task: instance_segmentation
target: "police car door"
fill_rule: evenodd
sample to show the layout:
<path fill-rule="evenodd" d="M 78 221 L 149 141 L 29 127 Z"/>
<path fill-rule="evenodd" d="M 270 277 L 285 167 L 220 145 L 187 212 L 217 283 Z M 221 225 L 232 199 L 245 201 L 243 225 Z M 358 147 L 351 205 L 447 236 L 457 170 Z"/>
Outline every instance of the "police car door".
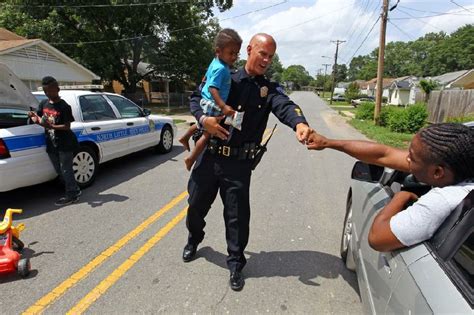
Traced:
<path fill-rule="evenodd" d="M 101 151 L 101 162 L 106 161 L 123 155 L 128 152 L 128 148 L 127 125 L 119 118 L 103 95 L 99 94 L 81 95 L 79 99 L 84 125 L 84 131 L 79 137 L 79 142 L 88 141 L 92 141 L 98 145 Z"/>
<path fill-rule="evenodd" d="M 108 99 L 112 102 L 121 116 L 121 120 L 125 122 L 129 136 L 129 143 L 130 151 L 138 151 L 151 146 L 156 145 L 159 141 L 159 136 L 155 129 L 153 120 L 146 116 L 141 108 L 131 101 L 123 97 L 116 95 L 107 94 Z"/>

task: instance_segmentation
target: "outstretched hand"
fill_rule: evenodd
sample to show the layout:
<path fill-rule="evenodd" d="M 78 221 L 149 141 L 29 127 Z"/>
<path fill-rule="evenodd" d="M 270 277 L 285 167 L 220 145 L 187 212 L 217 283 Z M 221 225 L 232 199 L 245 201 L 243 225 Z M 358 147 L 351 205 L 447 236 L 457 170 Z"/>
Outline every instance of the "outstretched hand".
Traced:
<path fill-rule="evenodd" d="M 227 130 L 219 124 L 220 122 L 225 116 L 221 116 L 217 117 L 206 117 L 202 122 L 202 124 L 205 130 L 210 134 L 223 140 L 226 140 L 229 134 L 229 131 Z"/>
<path fill-rule="evenodd" d="M 314 133 L 314 130 L 304 123 L 300 123 L 296 125 L 296 136 L 298 141 L 303 144 L 307 144 L 306 143 L 310 134 Z"/>
<path fill-rule="evenodd" d="M 310 150 L 323 150 L 327 141 L 327 138 L 315 132 L 314 132 L 310 134 L 306 143 L 307 145 L 307 149 Z"/>

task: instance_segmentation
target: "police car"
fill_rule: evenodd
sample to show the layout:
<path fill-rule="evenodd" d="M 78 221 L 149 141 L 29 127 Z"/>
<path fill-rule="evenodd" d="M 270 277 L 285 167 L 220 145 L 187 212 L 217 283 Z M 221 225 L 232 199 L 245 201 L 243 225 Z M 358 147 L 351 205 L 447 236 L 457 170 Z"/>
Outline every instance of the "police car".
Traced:
<path fill-rule="evenodd" d="M 135 152 L 149 148 L 154 148 L 161 153 L 166 153 L 171 151 L 173 147 L 173 138 L 177 131 L 176 127 L 171 118 L 157 115 L 151 115 L 149 110 L 140 108 L 136 104 L 121 96 L 113 93 L 94 92 L 79 90 L 65 90 L 60 92 L 60 96 L 72 107 L 72 112 L 76 122 L 71 123 L 71 128 L 78 138 L 80 148 L 75 154 L 73 161 L 73 168 L 76 180 L 81 187 L 86 187 L 94 181 L 99 164 Z M 38 101 L 24 84 L 5 65 L 0 65 L 0 192 L 41 183 L 54 179 L 56 174 L 47 154 L 44 131 L 43 127 L 31 123 L 27 115 L 28 111 L 38 107 Z M 33 92 L 40 99 L 44 97 L 44 92 Z"/>

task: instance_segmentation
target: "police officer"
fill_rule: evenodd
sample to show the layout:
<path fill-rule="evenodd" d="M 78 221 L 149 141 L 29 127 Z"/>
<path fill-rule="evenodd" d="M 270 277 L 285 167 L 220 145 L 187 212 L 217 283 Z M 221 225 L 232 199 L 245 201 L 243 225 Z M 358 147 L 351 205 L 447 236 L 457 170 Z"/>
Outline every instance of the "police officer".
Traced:
<path fill-rule="evenodd" d="M 237 292 L 244 287 L 244 280 L 241 272 L 246 262 L 244 250 L 248 242 L 250 213 L 249 190 L 253 159 L 261 141 L 271 111 L 282 122 L 295 130 L 298 141 L 305 143 L 312 130 L 309 126 L 299 107 L 288 98 L 281 87 L 265 78 L 264 74 L 269 67 L 276 50 L 276 42 L 269 34 L 260 33 L 253 36 L 247 48 L 248 58 L 245 67 L 232 74 L 231 88 L 227 102 L 235 111 L 245 111 L 241 130 L 233 129 L 231 137 L 221 121 L 223 117 L 205 117 L 199 105 L 200 91 L 195 92 L 191 98 L 191 111 L 196 118 L 212 136 L 207 149 L 196 162 L 188 183 L 189 202 L 186 223 L 189 233 L 187 244 L 184 248 L 182 257 L 185 262 L 191 261 L 195 256 L 198 244 L 204 239 L 205 218 L 219 190 L 224 206 L 224 215 L 228 256 L 227 265 L 230 271 L 230 287 Z"/>

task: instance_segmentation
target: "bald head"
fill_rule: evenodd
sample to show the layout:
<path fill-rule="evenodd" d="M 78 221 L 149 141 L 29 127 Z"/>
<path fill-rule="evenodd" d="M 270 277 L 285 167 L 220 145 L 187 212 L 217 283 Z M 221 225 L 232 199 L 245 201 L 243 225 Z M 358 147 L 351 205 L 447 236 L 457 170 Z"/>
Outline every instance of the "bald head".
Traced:
<path fill-rule="evenodd" d="M 256 33 L 251 39 L 249 45 L 251 46 L 260 45 L 264 43 L 267 43 L 275 46 L 275 51 L 276 49 L 276 43 L 274 39 L 271 35 L 264 33 Z"/>
<path fill-rule="evenodd" d="M 276 43 L 273 37 L 267 34 L 263 33 L 259 33 L 254 35 L 251 39 L 249 44 L 247 47 L 248 58 L 246 64 L 245 69 L 249 75 L 253 76 L 258 75 L 263 75 L 267 70 L 271 64 L 274 55 L 276 50 Z"/>

